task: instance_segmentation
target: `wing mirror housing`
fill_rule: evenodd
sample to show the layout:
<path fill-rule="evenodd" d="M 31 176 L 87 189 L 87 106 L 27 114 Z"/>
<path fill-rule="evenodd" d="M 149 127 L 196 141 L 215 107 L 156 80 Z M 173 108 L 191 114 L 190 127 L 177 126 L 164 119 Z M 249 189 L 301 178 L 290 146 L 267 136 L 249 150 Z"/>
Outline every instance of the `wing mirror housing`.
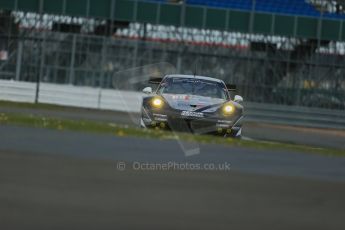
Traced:
<path fill-rule="evenodd" d="M 164 78 L 150 78 L 149 81 L 150 85 L 151 84 L 159 85 L 163 79 Z"/>
<path fill-rule="evenodd" d="M 148 94 L 152 94 L 152 88 L 151 87 L 147 87 L 143 89 L 143 93 Z"/>
<path fill-rule="evenodd" d="M 227 90 L 230 91 L 236 91 L 237 90 L 237 86 L 233 84 L 226 84 Z"/>
<path fill-rule="evenodd" d="M 243 101 L 243 97 L 239 96 L 240 95 L 235 95 L 234 100 L 234 102 L 238 103 L 242 103 Z"/>

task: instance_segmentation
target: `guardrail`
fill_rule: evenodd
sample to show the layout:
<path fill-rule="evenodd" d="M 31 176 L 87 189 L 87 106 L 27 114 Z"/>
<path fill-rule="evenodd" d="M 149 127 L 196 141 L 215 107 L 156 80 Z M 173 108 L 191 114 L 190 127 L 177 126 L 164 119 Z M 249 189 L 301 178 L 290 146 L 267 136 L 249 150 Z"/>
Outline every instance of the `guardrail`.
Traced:
<path fill-rule="evenodd" d="M 139 112 L 141 101 L 143 94 L 139 92 L 134 92 L 113 90 L 87 87 L 83 87 L 68 85 L 63 85 L 47 83 L 40 83 L 40 87 L 38 99 L 38 103 L 43 103 L 86 108 L 120 111 Z M 16 81 L 0 80 L 0 100 L 6 100 L 10 101 L 34 103 L 36 95 L 36 83 L 32 83 Z"/>
<path fill-rule="evenodd" d="M 139 92 L 120 91 L 116 90 L 91 88 L 92 87 L 83 87 L 68 85 L 64 85 L 45 83 L 41 83 L 39 93 L 38 102 L 43 103 L 79 107 L 106 110 L 110 110 L 136 113 L 140 112 L 141 101 L 143 94 Z M 245 105 L 245 121 L 261 122 L 298 126 L 340 129 L 345 130 L 345 111 L 302 107 L 254 103 L 247 102 Z M 6 100 L 11 101 L 35 103 L 36 83 L 23 82 L 4 80 L 0 80 L 0 100 Z"/>
<path fill-rule="evenodd" d="M 310 127 L 320 128 L 343 129 L 345 130 L 345 110 L 335 110 L 316 108 L 301 107 L 295 106 L 275 105 L 271 104 L 251 103 L 245 103 L 246 115 L 246 120 L 249 121 L 271 123 L 288 125 Z"/>

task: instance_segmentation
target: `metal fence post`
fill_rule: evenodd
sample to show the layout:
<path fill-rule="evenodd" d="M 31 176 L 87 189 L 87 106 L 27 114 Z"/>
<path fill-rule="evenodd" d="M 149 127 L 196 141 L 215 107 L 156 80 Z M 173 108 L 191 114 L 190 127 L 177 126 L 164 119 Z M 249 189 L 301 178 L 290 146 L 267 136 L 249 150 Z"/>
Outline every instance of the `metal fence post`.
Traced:
<path fill-rule="evenodd" d="M 16 81 L 20 81 L 21 70 L 22 60 L 23 45 L 23 41 L 19 38 L 17 53 L 16 67 L 15 78 Z"/>
<path fill-rule="evenodd" d="M 41 43 L 41 52 L 40 63 L 40 67 L 39 74 L 37 76 L 36 86 L 35 101 L 36 105 L 39 101 L 40 85 L 40 82 L 43 77 L 44 70 L 45 56 L 45 49 L 46 43 L 45 45 L 46 39 L 46 32 L 43 32 L 43 39 Z"/>
<path fill-rule="evenodd" d="M 98 99 L 97 102 L 97 107 L 99 110 L 101 106 L 102 94 L 102 90 L 104 83 L 105 75 L 106 65 L 107 47 L 107 41 L 105 37 L 102 40 L 102 44 L 101 61 L 101 67 L 99 83 Z"/>
<path fill-rule="evenodd" d="M 77 38 L 75 33 L 73 36 L 72 48 L 71 59 L 69 75 L 69 84 L 73 85 L 74 81 L 74 68 L 75 62 L 76 46 L 76 40 Z"/>

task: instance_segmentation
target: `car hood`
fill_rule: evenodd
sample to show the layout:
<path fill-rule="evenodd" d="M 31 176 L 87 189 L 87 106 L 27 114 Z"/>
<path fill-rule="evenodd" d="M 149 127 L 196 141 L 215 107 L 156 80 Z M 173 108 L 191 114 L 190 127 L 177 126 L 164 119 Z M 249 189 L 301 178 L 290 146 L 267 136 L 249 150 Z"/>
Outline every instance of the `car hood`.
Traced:
<path fill-rule="evenodd" d="M 214 112 L 219 106 L 225 102 L 227 101 L 223 99 L 222 99 L 206 97 L 194 95 L 174 94 L 162 94 L 163 97 L 169 105 L 172 108 L 177 110 L 190 111 L 210 112 Z"/>

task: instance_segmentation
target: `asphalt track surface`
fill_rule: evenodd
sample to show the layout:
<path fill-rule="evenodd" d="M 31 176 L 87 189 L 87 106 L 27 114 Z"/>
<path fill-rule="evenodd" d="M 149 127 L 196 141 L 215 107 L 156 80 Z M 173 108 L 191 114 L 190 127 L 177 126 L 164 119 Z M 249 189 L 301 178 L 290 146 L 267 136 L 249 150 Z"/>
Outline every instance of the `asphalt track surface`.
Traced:
<path fill-rule="evenodd" d="M 282 151 L 271 151 L 216 145 L 200 145 L 200 154 L 187 158 L 176 141 L 162 141 L 105 135 L 14 126 L 0 126 L 0 229 L 245 229 L 343 229 L 345 213 L 345 158 L 330 157 Z M 169 171 L 159 170 L 138 169 L 132 162 L 149 163 L 163 163 L 172 162 L 183 164 L 230 164 L 231 170 L 192 170 L 170 169 Z M 118 169 L 120 162 L 122 167 Z"/>
<path fill-rule="evenodd" d="M 315 179 L 345 182 L 345 157 L 330 157 L 314 154 L 308 154 L 291 152 L 284 150 L 272 150 L 235 147 L 224 145 L 189 143 L 191 142 L 179 142 L 175 140 L 160 140 L 129 137 L 119 137 L 111 135 L 107 135 L 66 131 L 61 131 L 46 129 L 5 125 L 0 127 L 1 138 L 0 141 L 0 151 L 11 152 L 44 154 L 53 155 L 62 155 L 80 158 L 105 159 L 117 161 L 134 162 L 165 163 L 170 162 L 207 164 L 208 163 L 216 164 L 229 163 L 232 170 L 238 170 L 242 172 L 260 174 L 288 176 L 293 177 L 303 177 L 309 179 Z M 187 149 L 199 149 L 201 153 L 188 158 L 182 148 Z"/>
<path fill-rule="evenodd" d="M 242 229 L 344 229 L 345 207 L 345 158 L 284 151 L 256 149 L 218 145 L 199 145 L 184 143 L 184 148 L 200 148 L 201 153 L 187 158 L 178 141 L 171 140 L 162 141 L 129 137 L 44 129 L 9 125 L 1 125 L 0 130 L 0 229 Z M 16 109 L 18 113 L 32 114 L 73 119 L 84 119 L 127 124 L 131 123 L 126 114 L 90 111 L 56 111 L 24 109 Z M 282 134 L 289 136 L 289 132 L 306 135 L 303 130 L 276 126 L 264 126 L 270 130 L 265 135 Z M 226 165 L 230 165 L 228 170 L 183 170 L 183 165 Z M 180 165 L 168 170 L 153 170 L 145 167 L 149 164 L 171 164 Z M 255 131 L 251 130 L 252 137 L 264 135 L 260 132 L 263 126 L 251 124 Z M 342 134 L 326 131 L 320 135 L 341 136 Z M 340 140 L 335 142 L 338 147 L 342 146 Z M 144 169 L 137 169 L 140 163 Z M 15 112 L 11 107 L 7 112 Z"/>

